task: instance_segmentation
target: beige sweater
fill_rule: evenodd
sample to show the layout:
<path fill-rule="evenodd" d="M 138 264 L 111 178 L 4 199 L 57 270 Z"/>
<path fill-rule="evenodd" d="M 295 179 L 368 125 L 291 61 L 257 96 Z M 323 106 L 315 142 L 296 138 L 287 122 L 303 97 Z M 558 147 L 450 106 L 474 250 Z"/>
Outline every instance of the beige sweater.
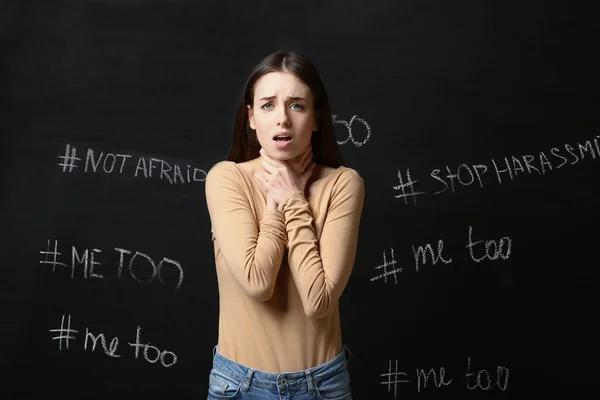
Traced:
<path fill-rule="evenodd" d="M 212 167 L 206 178 L 206 199 L 212 226 L 212 235 L 219 292 L 219 327 L 218 338 L 219 352 L 226 357 L 254 369 L 271 372 L 290 372 L 306 369 L 328 361 L 341 351 L 342 343 L 339 309 L 339 299 L 349 279 L 355 258 L 359 226 L 364 200 L 364 181 L 355 170 L 343 166 L 313 183 L 317 190 L 308 200 L 300 190 L 278 205 L 277 210 L 267 210 L 266 205 L 266 193 L 254 178 L 232 161 L 221 161 Z"/>

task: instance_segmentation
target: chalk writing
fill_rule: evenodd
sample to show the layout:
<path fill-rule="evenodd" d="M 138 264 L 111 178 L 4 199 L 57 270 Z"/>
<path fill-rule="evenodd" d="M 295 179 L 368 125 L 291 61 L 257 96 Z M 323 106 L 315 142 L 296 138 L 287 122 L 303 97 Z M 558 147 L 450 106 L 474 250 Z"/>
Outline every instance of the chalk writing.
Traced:
<path fill-rule="evenodd" d="M 116 174 L 131 173 L 137 178 L 152 178 L 166 181 L 170 184 L 181 184 L 197 182 L 203 182 L 206 178 L 207 172 L 201 169 L 193 167 L 189 163 L 184 166 L 158 158 L 139 156 L 133 162 L 133 156 L 129 154 L 123 154 L 100 151 L 87 147 L 83 172 L 88 173 Z M 62 172 L 73 172 L 74 168 L 79 167 L 81 157 L 76 157 L 77 151 L 76 147 L 66 143 L 64 155 L 58 156 L 63 161 L 57 164 L 62 168 Z"/>
<path fill-rule="evenodd" d="M 472 227 L 469 225 L 468 245 L 465 247 L 469 249 L 469 253 L 472 260 L 478 263 L 485 259 L 490 260 L 495 260 L 499 257 L 505 260 L 509 258 L 511 254 L 512 243 L 512 239 L 507 236 L 503 237 L 498 240 L 487 240 L 485 241 L 484 254 L 480 257 L 475 256 L 475 252 L 474 247 L 483 242 L 485 240 L 478 240 L 474 242 L 472 240 Z"/>
<path fill-rule="evenodd" d="M 398 169 L 398 175 L 399 185 L 392 187 L 402 193 L 395 195 L 395 198 L 400 198 L 404 199 L 405 204 L 408 205 L 408 198 L 412 198 L 414 204 L 416 207 L 416 197 L 419 195 L 426 194 L 426 192 L 416 191 L 414 184 L 418 182 L 418 180 L 413 180 L 412 181 L 409 168 L 406 171 L 406 181 L 405 183 L 402 176 L 402 172 Z"/>
<path fill-rule="evenodd" d="M 439 194 L 445 192 L 449 186 L 453 193 L 456 189 L 457 183 L 463 186 L 469 186 L 475 182 L 477 182 L 481 188 L 483 185 L 482 177 L 487 171 L 487 166 L 483 164 L 474 165 L 470 165 L 462 163 L 453 174 L 449 166 L 445 166 L 446 172 L 445 178 L 449 179 L 449 185 L 440 175 L 440 169 L 435 169 L 431 171 L 430 176 L 444 185 L 444 188 L 435 192 L 435 194 Z"/>
<path fill-rule="evenodd" d="M 435 189 L 432 193 L 436 195 L 447 192 L 454 193 L 461 187 L 476 186 L 482 189 L 491 178 L 499 184 L 515 180 L 520 176 L 528 176 L 533 175 L 544 176 L 565 166 L 572 166 L 587 158 L 594 160 L 600 157 L 600 135 L 583 142 L 577 142 L 573 145 L 567 144 L 545 150 L 539 150 L 530 154 L 510 155 L 497 159 L 492 158 L 489 164 L 480 163 L 476 164 L 463 163 L 454 168 L 447 165 L 442 168 L 431 169 L 430 176 L 435 182 Z M 399 171 L 400 185 L 394 186 L 394 190 L 402 190 L 401 195 L 395 194 L 394 198 L 403 198 L 406 206 L 408 205 L 407 197 L 412 197 L 414 206 L 416 203 L 415 194 L 426 194 L 427 192 L 414 192 L 413 185 L 418 181 L 411 179 L 407 168 L 407 183 L 403 182 L 402 176 Z M 411 189 L 407 192 L 405 188 Z"/>
<path fill-rule="evenodd" d="M 398 360 L 389 360 L 387 372 L 380 374 L 380 384 L 387 386 L 387 392 L 392 393 L 394 398 L 398 398 L 401 393 L 399 387 L 403 385 L 406 387 L 412 384 L 416 387 L 417 392 L 428 390 L 442 389 L 455 383 L 455 378 L 447 376 L 447 371 L 445 367 L 433 368 L 414 368 L 414 377 L 411 369 L 406 372 L 400 370 L 398 364 Z M 467 370 L 464 376 L 465 380 L 465 388 L 472 391 L 477 390 L 487 391 L 496 388 L 502 392 L 508 390 L 509 368 L 502 366 L 497 366 L 495 378 L 490 375 L 489 371 L 485 369 L 481 369 L 476 372 L 471 372 L 471 358 L 467 356 Z"/>
<path fill-rule="evenodd" d="M 404 383 L 410 383 L 410 380 L 400 379 L 407 376 L 407 374 L 398 370 L 398 362 L 399 361 L 395 360 L 395 367 L 396 368 L 392 369 L 392 360 L 389 360 L 388 372 L 380 375 L 384 380 L 379 383 L 387 385 L 387 389 L 389 394 L 391 392 L 393 387 L 394 398 L 397 398 L 398 390 L 398 385 Z"/>
<path fill-rule="evenodd" d="M 418 368 L 416 369 L 417 385 L 417 391 L 420 392 L 422 388 L 427 388 L 429 378 L 432 378 L 432 382 L 435 387 L 439 388 L 442 386 L 446 386 L 450 385 L 453 381 L 453 379 L 446 380 L 445 377 L 446 371 L 444 367 L 440 367 L 438 372 L 433 367 L 426 373 L 424 369 Z"/>
<path fill-rule="evenodd" d="M 177 280 L 174 291 L 180 290 L 184 277 L 184 271 L 181 263 L 171 258 L 163 257 L 158 262 L 147 254 L 141 252 L 115 247 L 114 251 L 118 253 L 118 265 L 115 274 L 111 275 L 118 280 L 125 275 L 137 282 L 150 284 L 156 280 L 162 284 L 165 284 L 163 271 L 168 268 L 177 274 Z M 84 279 L 104 279 L 107 272 L 101 270 L 101 264 L 98 260 L 101 250 L 96 248 L 79 250 L 73 245 L 70 250 L 71 256 L 70 263 L 62 262 L 59 258 L 63 254 L 58 250 L 59 246 L 58 240 L 48 240 L 46 248 L 38 253 L 43 257 L 39 262 L 44 265 L 50 265 L 52 273 L 56 272 L 56 266 L 66 268 L 69 272 L 70 279 L 74 279 L 76 275 L 76 270 L 81 269 L 80 276 Z"/>
<path fill-rule="evenodd" d="M 117 358 L 121 356 L 116 353 L 119 345 L 119 341 L 118 337 L 113 337 L 107 347 L 107 342 L 104 334 L 102 333 L 95 335 L 86 327 L 86 332 L 84 344 L 84 350 L 87 350 L 88 346 L 88 339 L 92 344 L 91 351 L 93 352 L 95 349 L 99 339 L 105 354 L 111 357 Z"/>
<path fill-rule="evenodd" d="M 496 371 L 496 376 L 492 377 L 487 369 L 478 370 L 477 372 L 471 372 L 471 360 L 469 356 L 467 363 L 467 373 L 465 374 L 466 380 L 466 388 L 470 390 L 475 390 L 479 389 L 485 391 L 490 390 L 496 387 L 502 391 L 506 391 L 508 387 L 509 373 L 510 372 L 508 368 L 501 366 L 497 366 Z"/>
<path fill-rule="evenodd" d="M 448 264 L 452 262 L 452 257 L 447 260 L 442 257 L 443 247 L 443 240 L 439 239 L 437 247 L 437 254 L 429 243 L 424 246 L 419 246 L 411 245 L 412 247 L 415 264 L 415 268 L 418 273 L 419 269 L 419 260 L 422 265 L 427 264 L 428 260 L 427 254 L 429 253 L 431 260 L 432 264 L 434 265 L 441 261 L 445 264 Z"/>
<path fill-rule="evenodd" d="M 52 340 L 58 340 L 59 344 L 59 350 L 63 350 L 63 343 L 65 344 L 65 348 L 68 349 L 70 341 L 76 339 L 77 330 L 71 328 L 71 319 L 70 314 L 67 319 L 67 324 L 65 328 L 65 315 L 63 314 L 61 318 L 61 323 L 60 328 L 56 329 L 50 329 L 49 332 L 54 333 L 58 333 L 58 335 L 53 337 L 52 336 Z"/>
<path fill-rule="evenodd" d="M 62 172 L 72 172 L 73 168 L 77 168 L 78 164 L 81 159 L 80 157 L 76 157 L 76 147 L 71 147 L 68 143 L 65 147 L 65 155 L 57 157 L 63 160 L 61 163 L 57 164 L 62 167 Z"/>
<path fill-rule="evenodd" d="M 371 128 L 369 124 L 363 119 L 354 115 L 351 117 L 350 121 L 348 121 L 337 119 L 337 115 L 332 115 L 333 123 L 338 124 L 345 126 L 348 132 L 348 137 L 342 141 L 338 141 L 338 144 L 342 145 L 350 141 L 357 147 L 360 147 L 367 143 L 370 137 L 371 133 Z M 366 138 L 362 141 L 356 141 L 352 131 L 352 126 L 354 121 L 358 121 L 365 127 L 366 131 Z"/>
<path fill-rule="evenodd" d="M 512 238 L 508 236 L 504 236 L 497 240 L 473 240 L 473 227 L 468 225 L 467 244 L 465 247 L 468 251 L 470 259 L 476 263 L 480 263 L 486 261 L 507 260 L 511 257 L 512 251 Z M 440 262 L 444 264 L 449 264 L 453 261 L 452 257 L 444 256 L 444 243 L 443 239 L 439 239 L 437 243 L 437 250 L 429 243 L 422 245 L 411 245 L 414 264 L 416 272 L 420 271 L 422 266 L 429 264 L 434 265 Z M 369 280 L 374 281 L 383 279 L 384 283 L 388 283 L 388 277 L 393 277 L 394 283 L 398 284 L 398 274 L 403 271 L 403 267 L 396 267 L 397 262 L 394 257 L 394 249 L 390 247 L 390 260 L 386 256 L 386 251 L 383 252 L 383 263 L 374 267 L 374 269 L 384 271 Z"/>
<path fill-rule="evenodd" d="M 165 367 L 169 367 L 175 364 L 178 359 L 175 353 L 167 350 L 160 350 L 156 347 L 151 345 L 150 342 L 146 343 L 142 343 L 140 338 L 141 334 L 141 327 L 137 326 L 136 339 L 135 343 L 129 343 L 130 346 L 135 348 L 135 358 L 138 359 L 140 352 L 141 347 L 142 349 L 143 357 L 147 362 L 151 363 L 155 363 L 159 360 L 161 365 Z"/>
<path fill-rule="evenodd" d="M 388 262 L 386 258 L 386 254 L 384 249 L 383 256 L 383 264 L 375 267 L 375 269 L 382 269 L 383 273 L 374 277 L 369 280 L 373 281 L 383 279 L 385 284 L 389 275 L 392 275 L 396 284 L 398 283 L 397 273 L 402 272 L 402 268 L 392 268 L 395 266 L 396 262 L 394 258 L 394 249 L 390 248 L 391 257 L 391 261 Z M 392 267 L 389 271 L 387 268 L 391 266 Z"/>
<path fill-rule="evenodd" d="M 141 338 L 142 327 L 137 325 L 135 341 L 127 343 L 133 350 L 133 357 L 142 359 L 149 363 L 154 364 L 158 363 L 164 367 L 168 368 L 176 364 L 178 360 L 177 356 L 174 352 L 167 350 L 160 350 L 159 348 L 148 343 L 142 343 Z M 85 336 L 83 340 L 83 347 L 84 351 L 94 352 L 99 344 L 98 349 L 102 349 L 105 355 L 112 358 L 120 358 L 119 349 L 119 339 L 116 335 L 108 342 L 104 333 L 95 334 L 87 327 L 85 327 Z M 48 331 L 59 334 L 51 339 L 59 341 L 59 350 L 63 351 L 63 341 L 65 344 L 65 349 L 69 349 L 69 342 L 77 339 L 76 334 L 80 331 L 71 328 L 71 314 L 66 315 L 64 313 L 61 318 L 61 325 L 59 329 L 51 329 Z M 67 324 L 65 328 L 65 316 L 67 319 Z"/>

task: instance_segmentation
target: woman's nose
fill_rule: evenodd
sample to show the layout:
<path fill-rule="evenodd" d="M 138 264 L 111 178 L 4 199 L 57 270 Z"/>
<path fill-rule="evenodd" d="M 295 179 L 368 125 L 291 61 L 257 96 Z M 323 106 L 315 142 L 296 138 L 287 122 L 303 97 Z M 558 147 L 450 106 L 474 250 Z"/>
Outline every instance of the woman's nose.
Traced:
<path fill-rule="evenodd" d="M 286 111 L 285 107 L 280 107 L 280 110 L 278 114 L 278 122 L 283 125 L 288 123 L 289 121 L 287 110 Z"/>

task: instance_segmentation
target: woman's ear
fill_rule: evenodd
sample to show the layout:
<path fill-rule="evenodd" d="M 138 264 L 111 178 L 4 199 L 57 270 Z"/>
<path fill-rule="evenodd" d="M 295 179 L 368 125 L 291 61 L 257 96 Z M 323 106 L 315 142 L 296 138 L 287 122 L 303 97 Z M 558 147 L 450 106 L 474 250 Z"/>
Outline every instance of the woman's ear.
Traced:
<path fill-rule="evenodd" d="M 248 119 L 250 127 L 254 130 L 256 130 L 254 122 L 252 106 L 248 105 L 247 106 Z"/>

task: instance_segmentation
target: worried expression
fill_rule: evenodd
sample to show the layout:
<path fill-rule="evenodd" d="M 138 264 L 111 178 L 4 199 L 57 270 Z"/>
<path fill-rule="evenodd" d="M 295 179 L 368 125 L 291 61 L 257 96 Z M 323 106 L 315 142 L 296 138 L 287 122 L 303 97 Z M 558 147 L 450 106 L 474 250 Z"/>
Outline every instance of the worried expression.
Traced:
<path fill-rule="evenodd" d="M 303 153 L 311 144 L 312 132 L 318 129 L 310 88 L 294 75 L 288 72 L 270 72 L 258 79 L 255 85 L 254 91 L 253 106 L 247 105 L 249 123 L 250 127 L 255 130 L 260 144 L 270 157 L 280 160 L 291 160 Z"/>

